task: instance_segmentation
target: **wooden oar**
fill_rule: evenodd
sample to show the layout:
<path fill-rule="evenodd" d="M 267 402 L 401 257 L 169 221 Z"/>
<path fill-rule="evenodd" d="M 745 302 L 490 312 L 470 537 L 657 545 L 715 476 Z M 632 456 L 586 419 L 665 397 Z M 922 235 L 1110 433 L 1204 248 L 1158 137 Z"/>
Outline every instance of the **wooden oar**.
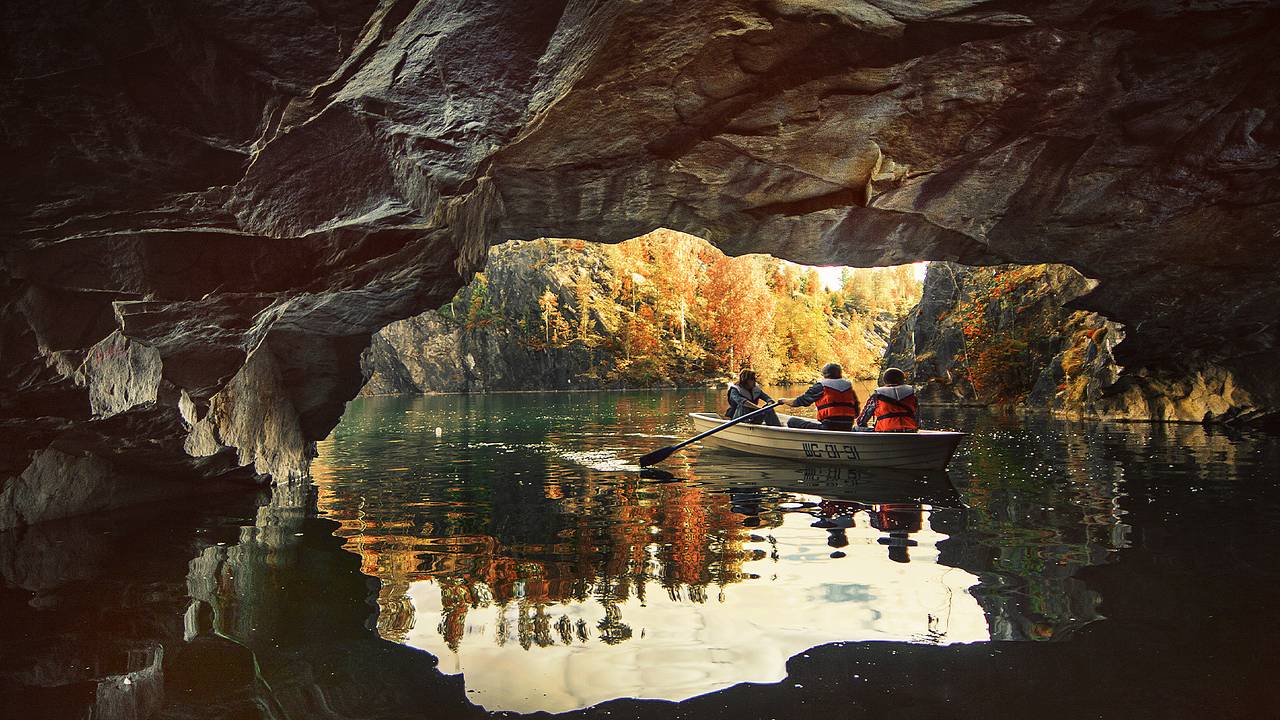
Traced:
<path fill-rule="evenodd" d="M 783 403 L 776 401 L 759 409 L 729 421 L 675 445 L 664 447 L 642 456 L 639 460 L 639 466 L 646 467 L 661 462 L 680 449 L 688 445 L 778 406 Z"/>

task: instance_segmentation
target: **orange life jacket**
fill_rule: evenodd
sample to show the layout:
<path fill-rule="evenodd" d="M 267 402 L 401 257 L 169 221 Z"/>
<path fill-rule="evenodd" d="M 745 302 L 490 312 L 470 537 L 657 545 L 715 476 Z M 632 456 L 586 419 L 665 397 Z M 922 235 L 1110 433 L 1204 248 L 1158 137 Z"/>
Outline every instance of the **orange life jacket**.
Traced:
<path fill-rule="evenodd" d="M 857 405 L 858 399 L 850 384 L 846 381 L 830 381 L 824 379 L 820 381 L 823 386 L 823 393 L 816 403 L 817 417 L 820 421 L 836 418 L 847 418 L 851 420 L 857 417 L 858 410 Z M 847 386 L 842 390 L 833 389 L 832 385 Z"/>
<path fill-rule="evenodd" d="M 905 432 L 916 431 L 920 428 L 917 419 L 918 403 L 914 393 L 900 400 L 877 392 L 872 395 L 877 400 L 874 410 L 875 425 L 874 429 L 878 432 Z"/>

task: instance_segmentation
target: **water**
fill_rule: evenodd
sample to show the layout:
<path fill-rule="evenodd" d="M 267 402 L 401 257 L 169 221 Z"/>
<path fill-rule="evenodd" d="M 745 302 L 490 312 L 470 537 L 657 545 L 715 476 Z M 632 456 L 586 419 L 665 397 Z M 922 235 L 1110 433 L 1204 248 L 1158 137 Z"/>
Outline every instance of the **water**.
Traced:
<path fill-rule="evenodd" d="M 480 717 L 486 713 L 579 712 L 595 717 L 1117 717 L 1277 717 L 1280 707 L 1268 687 L 1276 665 L 1280 498 L 1275 477 L 1280 445 L 1273 436 L 1180 426 L 1079 422 L 927 408 L 926 424 L 973 432 L 947 473 L 920 475 L 811 466 L 691 448 L 662 464 L 668 475 L 639 473 L 633 458 L 691 433 L 685 413 L 719 406 L 719 393 L 670 391 L 360 399 L 319 449 L 313 486 L 284 488 L 255 508 L 252 494 L 51 524 L 0 536 L 1 608 L 0 697 L 32 698 L 71 717 L 90 705 L 100 718 L 142 706 L 158 717 Z"/>

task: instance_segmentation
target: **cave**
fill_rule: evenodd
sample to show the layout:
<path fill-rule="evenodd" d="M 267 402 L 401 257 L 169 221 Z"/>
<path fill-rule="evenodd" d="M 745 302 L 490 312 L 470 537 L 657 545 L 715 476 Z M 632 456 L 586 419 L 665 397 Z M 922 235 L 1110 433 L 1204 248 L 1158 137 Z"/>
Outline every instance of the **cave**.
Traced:
<path fill-rule="evenodd" d="M 1124 375 L 1084 411 L 1103 418 L 1264 423 L 1276 414 L 1276 160 L 1276 10 L 1232 2 L 1042 3 L 961 1 L 926 7 L 878 0 L 661 3 L 286 1 L 266 7 L 140 1 L 87 8 L 67 1 L 6 6 L 2 15 L 4 84 L 3 316 L 0 528 L 171 496 L 305 476 L 312 444 L 329 433 L 364 381 L 360 359 L 378 328 L 443 303 L 481 267 L 491 243 L 550 236 L 614 243 L 664 226 L 704 237 L 729 253 L 763 252 L 805 264 L 871 266 L 937 259 L 974 265 L 1062 263 L 1097 281 L 1074 305 L 1124 325 L 1125 339 L 1113 349 Z"/>
<path fill-rule="evenodd" d="M 759 252 L 806 265 L 876 267 L 930 261 L 932 271 L 982 278 L 1046 265 L 1069 301 L 1070 331 L 1039 349 L 1056 370 L 1029 379 L 1026 396 L 1074 418 L 1133 421 L 1135 441 L 1083 424 L 1077 434 L 1103 438 L 1070 482 L 1090 492 L 1070 532 L 1095 533 L 1037 578 L 1065 622 L 1043 623 L 1018 585 L 976 598 L 996 634 L 1022 639 L 1078 631 L 1078 645 L 932 648 L 898 641 L 818 648 L 782 662 L 786 688 L 743 684 L 672 710 L 688 717 L 741 717 L 744 709 L 785 714 L 805 705 L 801 685 L 829 687 L 828 707 L 899 716 L 992 715 L 992 697 L 1006 715 L 1163 717 L 1276 706 L 1264 694 L 1275 664 L 1251 649 L 1276 633 L 1274 578 L 1240 569 L 1273 567 L 1275 483 L 1236 505 L 1216 501 L 1219 485 L 1185 486 L 1165 469 L 1193 467 L 1226 478 L 1222 457 L 1265 475 L 1277 463 L 1274 448 L 1246 456 L 1233 433 L 1280 418 L 1277 322 L 1280 220 L 1280 9 L 1251 1 L 830 0 L 692 0 L 677 3 L 568 0 L 205 0 L 51 1 L 0 6 L 0 477 L 0 602 L 14 654 L 0 658 L 0 714 L 115 717 L 249 716 L 479 716 L 458 678 L 437 672 L 437 659 L 375 636 L 374 623 L 404 623 L 322 516 L 310 478 L 324 443 L 367 381 L 379 330 L 445 304 L 483 268 L 492 245 L 552 236 L 615 244 L 665 227 L 706 239 L 731 256 Z M 938 356 L 957 331 L 946 293 L 927 297 L 889 348 L 938 401 L 975 399 Z M 1013 519 L 1079 498 L 1000 487 L 992 514 Z M 944 549 L 955 568 L 1042 561 L 959 541 Z M 1158 528 L 1125 558 L 1152 586 L 1126 585 L 1109 558 L 1130 547 L 1129 526 Z M 626 700 L 580 713 L 662 717 L 665 705 Z M 1153 602 L 1169 617 L 1250 617 L 1253 624 L 1148 623 Z M 1074 621 L 1107 615 L 1123 630 L 1117 639 Z M 1205 517 L 1226 517 L 1210 544 L 1197 534 Z M 1168 657 L 1202 658 L 1214 676 L 1191 663 L 1166 672 Z M 1030 673 L 1055 682 L 1022 688 L 1009 680 Z M 1130 689 L 1159 676 L 1141 708 Z M 865 681 L 857 673 L 873 662 L 887 671 Z M 267 688 L 262 669 L 291 682 Z M 1168 512 L 1172 498 L 1195 512 Z"/>

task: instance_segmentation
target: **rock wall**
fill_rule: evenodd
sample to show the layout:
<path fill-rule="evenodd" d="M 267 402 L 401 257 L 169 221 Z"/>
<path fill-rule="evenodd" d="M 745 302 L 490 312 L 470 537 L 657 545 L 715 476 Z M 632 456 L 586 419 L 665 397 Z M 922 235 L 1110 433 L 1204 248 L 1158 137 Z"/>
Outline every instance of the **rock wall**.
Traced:
<path fill-rule="evenodd" d="M 1113 350 L 1124 337 L 1123 328 L 1097 314 L 1068 309 L 1068 304 L 1088 292 L 1093 283 L 1073 269 L 1061 265 L 969 267 L 952 263 L 932 263 L 927 272 L 921 301 L 893 330 L 882 368 L 898 367 L 906 371 L 925 402 L 949 404 L 1014 404 L 1034 408 L 1080 413 L 1093 409 L 1105 390 L 1115 383 L 1122 370 L 1114 361 Z"/>
<path fill-rule="evenodd" d="M 554 389 L 594 389 L 614 386 L 618 382 L 609 372 L 611 351 L 574 342 L 564 346 L 536 347 L 532 341 L 542 337 L 538 298 L 546 291 L 554 293 L 560 308 L 577 308 L 579 300 L 576 296 L 579 273 L 587 274 L 592 327 L 610 335 L 618 330 L 619 319 L 607 310 L 616 303 L 607 286 L 615 271 L 606 252 L 594 245 L 567 252 L 553 241 L 507 243 L 492 250 L 484 274 L 445 307 L 390 324 L 376 334 L 364 361 L 370 377 L 361 394 L 409 394 Z"/>
<path fill-rule="evenodd" d="M 553 236 L 616 241 L 663 226 L 703 236 L 730 252 L 762 251 L 809 264 L 877 265 L 929 259 L 981 264 L 1061 262 L 1100 282 L 1076 307 L 1102 313 L 1127 328 L 1115 359 L 1131 372 L 1125 403 L 1155 418 L 1178 416 L 1170 392 L 1222 406 L 1221 417 L 1273 418 L 1280 401 L 1276 367 L 1280 208 L 1276 9 L 1244 0 L 917 3 L 855 0 L 826 5 L 800 0 L 703 0 L 677 3 L 568 0 L 290 0 L 239 3 L 142 1 L 96 6 L 53 0 L 0 8 L 0 91 L 6 173 L 0 180 L 0 498 L 48 452 L 92 458 L 146 497 L 170 480 L 195 488 L 212 478 L 306 472 L 296 445 L 324 437 L 363 382 L 359 359 L 377 328 L 447 301 L 499 240 Z M 124 502 L 91 491 L 84 503 L 4 509 L 5 522 L 29 522 Z M 258 395 L 262 372 L 276 395 Z"/>
<path fill-rule="evenodd" d="M 360 393 L 370 395 L 504 391 L 612 389 L 663 386 L 700 386 L 722 382 L 731 371 L 726 361 L 714 357 L 716 313 L 727 310 L 709 301 L 711 265 L 724 257 L 696 238 L 674 238 L 668 232 L 615 247 L 562 240 L 512 241 L 492 248 L 485 271 L 461 290 L 445 307 L 390 324 L 377 333 L 363 361 L 370 378 Z M 837 292 L 788 290 L 790 280 L 776 275 L 768 288 L 774 306 L 771 320 L 752 316 L 758 336 L 770 338 L 783 350 L 754 360 L 755 367 L 780 366 L 763 371 L 776 382 L 805 381 L 819 364 L 836 359 L 857 378 L 872 378 L 890 332 L 909 300 L 897 296 L 919 286 L 904 287 L 871 277 L 875 271 L 850 271 L 847 282 L 861 291 L 858 310 L 828 303 L 855 303 Z M 544 293 L 550 293 L 562 325 L 555 340 L 543 314 Z M 769 258 L 753 258 L 768 279 L 783 265 Z M 686 305 L 674 299 L 669 290 L 683 282 L 691 301 Z M 786 346 L 797 335 L 810 341 L 789 356 Z M 679 311 L 684 323 L 676 330 L 662 318 Z M 687 265 L 671 272 L 672 256 L 687 256 Z M 622 283 L 639 275 L 644 281 L 627 291 Z M 704 257 L 689 252 L 690 245 L 707 251 Z M 804 273 L 793 266 L 788 269 L 798 278 Z M 820 299 L 806 303 L 799 295 Z M 826 341 L 826 351 L 814 350 Z"/>
<path fill-rule="evenodd" d="M 1266 386 L 1253 368 L 1253 383 L 1239 381 L 1238 372 L 1212 363 L 1188 374 L 1171 375 L 1124 368 L 1115 358 L 1128 329 L 1098 314 L 1071 309 L 1096 284 L 1076 271 L 1061 265 L 969 267 L 952 263 L 932 263 L 926 276 L 921 302 L 894 328 L 882 367 L 904 368 L 926 402 L 946 404 L 1005 404 L 1072 415 L 1117 420 L 1189 422 L 1228 422 L 1264 418 L 1270 413 L 1266 399 L 1247 389 Z"/>

